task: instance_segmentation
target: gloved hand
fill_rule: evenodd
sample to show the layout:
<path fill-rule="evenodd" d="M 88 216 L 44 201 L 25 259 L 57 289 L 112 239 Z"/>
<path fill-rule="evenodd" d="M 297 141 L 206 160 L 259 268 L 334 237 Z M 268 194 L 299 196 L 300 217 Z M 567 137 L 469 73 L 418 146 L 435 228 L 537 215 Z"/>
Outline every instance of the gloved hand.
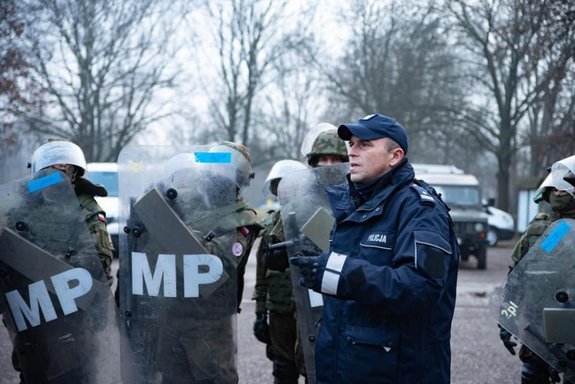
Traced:
<path fill-rule="evenodd" d="M 285 271 L 285 269 L 289 267 L 288 258 L 287 254 L 285 250 L 268 250 L 264 254 L 264 260 L 266 268 L 272 270 L 281 272 Z"/>
<path fill-rule="evenodd" d="M 323 253 L 318 256 L 310 256 L 303 253 L 299 253 L 290 259 L 291 264 L 299 267 L 300 277 L 299 281 L 301 286 L 320 292 L 321 290 L 321 283 L 327 260 L 327 254 Z"/>
<path fill-rule="evenodd" d="M 511 340 L 512 334 L 505 329 L 499 325 L 498 326 L 500 330 L 499 335 L 506 349 L 513 355 L 517 354 L 516 353 L 514 349 L 517 345 L 518 344 L 512 341 Z"/>
<path fill-rule="evenodd" d="M 264 313 L 258 313 L 254 322 L 253 327 L 253 333 L 257 340 L 263 343 L 267 344 L 271 343 L 271 340 L 269 332 L 269 327 L 267 321 L 267 315 Z"/>

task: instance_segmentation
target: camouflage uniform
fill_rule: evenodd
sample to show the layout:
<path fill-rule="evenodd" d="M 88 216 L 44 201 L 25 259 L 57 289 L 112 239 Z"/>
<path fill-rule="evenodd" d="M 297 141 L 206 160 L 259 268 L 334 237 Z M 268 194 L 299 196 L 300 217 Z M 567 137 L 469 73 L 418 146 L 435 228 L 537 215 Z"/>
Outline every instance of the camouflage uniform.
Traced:
<path fill-rule="evenodd" d="M 104 295 L 110 293 L 99 290 L 86 311 L 81 310 L 46 323 L 14 334 L 12 360 L 15 369 L 21 372 L 21 382 L 59 384 L 95 382 L 90 371 L 97 352 L 93 332 L 103 330 L 106 326 L 107 299 Z M 37 200 L 32 196 L 27 197 L 21 206 L 8 213 L 7 222 L 8 228 L 17 228 L 19 222 L 26 224 L 20 235 L 71 266 L 84 268 L 89 271 L 93 279 L 104 283 L 109 276 L 98 262 L 97 254 L 103 266 L 109 266 L 111 253 L 104 239 L 108 239 L 102 210 L 98 206 L 89 191 L 100 188 L 84 180 L 82 193 L 76 186 L 75 191 L 82 210 L 81 217 L 75 216 L 76 211 L 72 210 L 68 212 L 57 206 L 47 204 L 45 200 Z M 25 286 L 30 283 L 28 278 L 3 268 L 4 284 L 13 283 L 18 286 Z M 100 245 L 92 246 L 91 235 Z M 89 228 L 83 227 L 82 220 Z"/>
<path fill-rule="evenodd" d="M 289 267 L 283 270 L 271 269 L 266 266 L 266 258 L 269 245 L 284 241 L 284 234 L 280 211 L 271 211 L 264 221 L 264 230 L 257 255 L 256 283 L 253 298 L 256 302 L 256 316 L 264 316 L 269 313 L 269 331 L 270 341 L 267 352 L 268 358 L 273 361 L 273 374 L 275 378 L 275 383 L 297 383 L 300 374 L 305 375 L 305 368 L 303 354 L 298 339 L 295 305 Z M 288 259 L 288 255 L 286 250 L 277 250 L 275 257 Z"/>
<path fill-rule="evenodd" d="M 107 194 L 104 187 L 100 185 L 95 185 L 85 178 L 79 178 L 74 185 L 76 194 L 82 210 L 82 216 L 84 217 L 90 232 L 95 237 L 96 249 L 105 272 L 108 283 L 111 287 L 113 279 L 111 269 L 113 253 L 114 248 L 112 244 L 111 239 L 106 227 L 106 215 L 104 211 L 98 204 L 93 196 L 103 196 Z"/>
<path fill-rule="evenodd" d="M 175 302 L 173 306 L 169 306 L 164 313 L 165 319 L 159 321 L 159 333 L 157 359 L 158 368 L 162 373 L 162 384 L 219 383 L 238 383 L 238 376 L 235 365 L 235 313 L 240 311 L 241 298 L 243 293 L 245 268 L 253 244 L 261 228 L 255 212 L 242 198 L 238 196 L 235 207 L 225 207 L 209 212 L 211 217 L 207 220 L 218 224 L 209 241 L 205 239 L 205 234 L 198 231 L 194 231 L 204 247 L 210 254 L 221 255 L 225 271 L 236 271 L 229 281 L 236 281 L 236 287 L 226 283 L 221 287 L 207 300 L 196 298 L 192 304 L 189 300 Z M 236 243 L 230 244 L 228 235 L 233 230 Z M 236 297 L 231 297 L 233 291 L 238 293 Z M 234 256 L 228 249 L 231 244 Z"/>

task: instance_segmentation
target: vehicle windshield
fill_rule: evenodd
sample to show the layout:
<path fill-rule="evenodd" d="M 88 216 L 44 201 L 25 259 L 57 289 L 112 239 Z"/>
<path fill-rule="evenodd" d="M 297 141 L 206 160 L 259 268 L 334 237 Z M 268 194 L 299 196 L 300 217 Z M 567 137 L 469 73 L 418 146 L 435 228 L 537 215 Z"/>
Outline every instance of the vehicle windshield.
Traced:
<path fill-rule="evenodd" d="M 87 174 L 89 180 L 96 184 L 102 184 L 106 188 L 108 192 L 108 196 L 114 197 L 118 197 L 118 174 L 115 172 L 106 172 L 92 171 Z"/>
<path fill-rule="evenodd" d="M 480 197 L 479 189 L 474 186 L 457 186 L 437 185 L 439 186 L 434 186 L 437 192 L 441 194 L 443 201 L 448 205 L 462 206 L 463 207 L 479 206 L 481 202 Z"/>

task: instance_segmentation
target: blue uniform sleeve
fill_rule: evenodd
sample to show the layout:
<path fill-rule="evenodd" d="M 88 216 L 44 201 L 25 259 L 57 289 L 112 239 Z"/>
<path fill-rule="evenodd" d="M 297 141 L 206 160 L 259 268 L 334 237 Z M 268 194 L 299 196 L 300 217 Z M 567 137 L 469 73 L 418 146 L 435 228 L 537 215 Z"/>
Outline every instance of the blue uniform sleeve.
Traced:
<path fill-rule="evenodd" d="M 345 257 L 342 261 L 342 255 L 331 255 L 328 259 L 328 267 L 332 256 L 337 256 L 340 273 L 336 276 L 332 273 L 324 277 L 330 276 L 332 292 L 327 292 L 341 299 L 354 300 L 361 304 L 382 306 L 391 314 L 416 314 L 425 307 L 434 305 L 441 296 L 452 261 L 453 252 L 450 240 L 450 222 L 446 212 L 439 206 L 429 206 L 418 203 L 406 204 L 402 212 L 394 245 L 392 265 L 380 266 L 369 263 L 361 257 Z"/>

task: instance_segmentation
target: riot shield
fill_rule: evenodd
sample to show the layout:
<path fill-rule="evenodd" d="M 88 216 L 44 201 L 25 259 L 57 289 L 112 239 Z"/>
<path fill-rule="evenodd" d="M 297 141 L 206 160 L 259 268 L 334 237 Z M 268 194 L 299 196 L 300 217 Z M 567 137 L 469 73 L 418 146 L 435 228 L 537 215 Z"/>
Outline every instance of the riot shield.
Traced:
<path fill-rule="evenodd" d="M 209 152 L 209 147 L 191 147 L 184 153 L 176 153 L 173 147 L 135 146 L 124 148 L 119 157 L 121 216 L 124 232 L 120 238 L 119 300 L 122 328 L 128 341 L 121 352 L 131 358 L 123 361 L 122 366 L 126 378 L 138 372 L 139 383 L 235 383 L 237 379 L 236 360 L 236 338 L 237 286 L 236 267 L 239 260 L 234 256 L 236 191 L 235 172 L 229 152 Z"/>
<path fill-rule="evenodd" d="M 278 195 L 281 207 L 281 214 L 286 242 L 277 244 L 271 248 L 287 247 L 289 257 L 293 257 L 296 253 L 305 250 L 307 254 L 319 254 L 324 250 L 329 250 L 329 237 L 334 221 L 327 199 L 325 188 L 334 185 L 344 183 L 346 174 L 350 171 L 347 164 L 319 167 L 291 173 L 281 179 L 278 189 Z M 323 303 L 322 295 L 299 285 L 299 267 L 290 266 L 290 273 L 292 282 L 294 299 L 296 306 L 298 330 L 306 367 L 307 381 L 311 384 L 316 383 L 315 356 L 316 327 L 322 315 Z"/>
<path fill-rule="evenodd" d="M 575 332 L 573 328 L 575 321 L 575 284 L 572 279 L 575 272 L 575 220 L 563 219 L 555 222 L 550 226 L 509 274 L 505 287 L 494 295 L 491 303 L 497 314 L 499 324 L 515 336 L 525 345 L 558 371 L 563 373 L 571 380 L 575 380 Z"/>
<path fill-rule="evenodd" d="M 5 184 L 0 187 L 0 309 L 14 346 L 13 355 L 14 367 L 20 371 L 24 381 L 28 383 L 71 383 L 90 384 L 121 383 L 120 366 L 120 345 L 114 300 L 96 249 L 95 240 L 89 231 L 71 183 L 61 171 L 46 170 L 29 177 Z"/>

